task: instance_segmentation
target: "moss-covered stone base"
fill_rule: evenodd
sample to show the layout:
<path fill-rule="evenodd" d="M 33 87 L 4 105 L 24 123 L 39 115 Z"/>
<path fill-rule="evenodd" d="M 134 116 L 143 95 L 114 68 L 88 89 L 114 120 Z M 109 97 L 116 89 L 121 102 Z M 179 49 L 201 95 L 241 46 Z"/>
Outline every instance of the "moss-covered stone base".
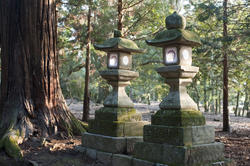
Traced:
<path fill-rule="evenodd" d="M 188 146 L 202 144 L 213 143 L 214 141 L 215 136 L 214 127 L 210 126 L 202 126 L 182 127 L 169 126 L 155 125 L 145 125 L 144 128 L 143 137 L 145 142 L 160 143 L 164 143 L 172 145 L 184 146 Z"/>
<path fill-rule="evenodd" d="M 89 130 L 88 130 L 90 133 L 106 135 L 107 136 L 119 137 L 132 136 L 142 136 L 143 134 L 143 126 L 150 123 L 141 121 L 141 114 L 136 113 L 136 110 L 133 108 L 123 108 L 107 107 L 103 107 L 101 108 L 95 112 L 95 119 L 93 120 L 89 120 Z"/>
<path fill-rule="evenodd" d="M 99 120 L 114 121 L 139 121 L 143 118 L 141 118 L 141 114 L 136 113 L 136 110 L 133 108 L 119 108 L 107 107 L 103 107 L 101 108 L 95 112 L 95 118 Z"/>
<path fill-rule="evenodd" d="M 204 166 L 211 163 L 218 161 L 223 161 L 224 159 L 224 145 L 221 143 L 215 143 L 199 145 L 189 146 L 175 146 L 166 144 L 162 144 L 143 142 L 139 142 L 135 144 L 134 151 L 134 157 L 140 159 L 150 161 L 150 162 L 166 164 L 169 166 Z"/>
<path fill-rule="evenodd" d="M 160 110 L 154 115 L 152 115 L 152 121 L 151 119 L 152 125 L 157 125 L 174 126 L 183 126 L 181 127 L 188 126 L 200 126 L 205 125 L 205 118 L 200 111 L 194 110 Z"/>
<path fill-rule="evenodd" d="M 137 142 L 142 142 L 143 140 L 142 136 L 128 137 L 116 137 L 106 136 L 98 134 L 94 134 L 85 132 L 82 136 L 82 146 L 86 148 L 89 148 L 102 151 L 105 152 L 113 153 L 126 154 L 131 154 L 131 153 L 134 149 L 134 144 Z"/>
<path fill-rule="evenodd" d="M 148 124 L 148 122 L 138 121 L 133 122 L 119 121 L 112 121 L 100 120 L 94 119 L 96 120 L 90 120 L 89 123 L 89 132 L 91 133 L 100 134 L 108 136 L 118 137 L 133 136 L 142 136 L 143 134 L 143 126 L 147 124 Z"/>

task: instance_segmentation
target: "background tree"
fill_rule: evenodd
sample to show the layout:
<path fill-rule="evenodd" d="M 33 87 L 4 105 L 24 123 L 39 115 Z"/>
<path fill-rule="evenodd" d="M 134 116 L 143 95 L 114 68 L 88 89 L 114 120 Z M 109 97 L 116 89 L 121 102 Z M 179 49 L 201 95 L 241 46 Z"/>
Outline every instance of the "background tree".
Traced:
<path fill-rule="evenodd" d="M 224 42 L 223 43 L 223 131 L 229 131 L 229 118 L 228 101 L 228 59 L 227 50 L 228 52 L 227 45 L 228 45 L 226 41 Z M 227 40 L 228 34 L 227 23 L 228 25 L 228 10 L 227 12 L 228 5 L 227 7 L 228 0 L 224 0 L 223 3 L 223 34 L 224 40 Z"/>
<path fill-rule="evenodd" d="M 88 14 L 87 31 L 87 42 L 86 55 L 86 59 L 85 72 L 86 70 L 85 77 L 85 81 L 84 98 L 83 111 L 83 115 L 82 120 L 86 122 L 88 121 L 90 106 L 90 100 L 89 87 L 89 83 L 90 65 L 90 58 L 91 52 L 90 54 L 91 37 L 91 19 L 92 9 L 91 11 L 92 5 L 92 0 L 89 0 L 88 10 Z"/>

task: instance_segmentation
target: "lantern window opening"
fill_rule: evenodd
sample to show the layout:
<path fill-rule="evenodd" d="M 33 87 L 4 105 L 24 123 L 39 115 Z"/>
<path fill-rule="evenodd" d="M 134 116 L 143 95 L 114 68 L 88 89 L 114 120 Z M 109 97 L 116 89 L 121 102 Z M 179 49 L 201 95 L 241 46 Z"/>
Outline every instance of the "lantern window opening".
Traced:
<path fill-rule="evenodd" d="M 178 62 L 177 49 L 176 47 L 166 47 L 165 50 L 164 57 L 166 66 L 167 65 L 172 64 L 176 64 Z"/>
<path fill-rule="evenodd" d="M 129 64 L 129 60 L 128 56 L 123 56 L 122 60 L 123 64 L 127 66 Z"/>
<path fill-rule="evenodd" d="M 108 67 L 111 68 L 117 68 L 118 66 L 118 54 L 116 53 L 109 53 L 108 63 Z"/>

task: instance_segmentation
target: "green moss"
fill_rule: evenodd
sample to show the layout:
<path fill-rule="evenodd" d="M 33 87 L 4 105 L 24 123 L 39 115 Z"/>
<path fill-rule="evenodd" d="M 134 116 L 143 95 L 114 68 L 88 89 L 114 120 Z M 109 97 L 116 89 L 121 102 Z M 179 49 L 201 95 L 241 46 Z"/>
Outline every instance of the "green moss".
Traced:
<path fill-rule="evenodd" d="M 22 155 L 20 147 L 18 145 L 17 141 L 18 137 L 16 136 L 7 136 L 5 139 L 4 143 L 4 147 L 7 154 L 12 157 L 16 159 L 21 159 L 22 157 Z"/>
<path fill-rule="evenodd" d="M 63 120 L 62 119 L 59 123 L 60 125 L 67 134 L 69 136 L 73 135 L 73 131 L 70 125 L 70 124 Z"/>
<path fill-rule="evenodd" d="M 71 119 L 72 133 L 75 135 L 80 135 L 85 132 L 87 131 L 86 124 L 85 124 L 79 120 L 77 119 L 73 116 L 72 115 Z"/>
<path fill-rule="evenodd" d="M 22 153 L 20 147 L 18 145 L 18 141 L 20 137 L 22 138 L 24 138 L 20 136 L 20 134 L 19 130 L 13 130 L 13 121 L 10 121 L 10 123 L 9 127 L 2 130 L 2 133 L 6 133 L 4 134 L 3 134 L 0 140 L 0 149 L 4 149 L 5 151 L 8 155 L 16 160 L 18 160 L 22 159 Z"/>
<path fill-rule="evenodd" d="M 117 50 L 121 51 L 132 52 L 139 53 L 143 52 L 142 50 L 138 48 L 137 44 L 131 40 L 119 37 L 115 37 L 107 40 L 102 44 L 96 44 L 94 45 L 95 49 L 105 51 L 117 51 Z"/>
<path fill-rule="evenodd" d="M 99 134 L 117 137 L 130 136 L 138 136 L 142 135 L 142 129 L 144 124 L 141 123 L 141 114 L 137 114 L 135 109 L 133 108 L 121 108 L 107 107 L 103 107 L 101 108 L 95 112 L 95 120 L 89 120 L 89 132 L 97 134 Z"/>
<path fill-rule="evenodd" d="M 124 132 L 124 122 L 118 121 L 113 121 L 97 120 L 90 120 L 89 123 L 89 132 L 97 134 L 107 135 L 110 136 L 119 137 L 123 137 L 124 135 L 123 130 Z"/>
<path fill-rule="evenodd" d="M 116 137 L 133 136 L 142 136 L 143 134 L 143 127 L 145 124 L 145 122 L 132 122 L 118 121 L 114 121 L 96 120 L 90 120 L 89 123 L 89 132 L 92 133 L 99 134 Z"/>
<path fill-rule="evenodd" d="M 162 47 L 162 45 L 172 44 L 175 43 L 179 43 L 193 46 L 197 46 L 201 45 L 200 37 L 196 34 L 193 32 L 187 30 L 181 29 L 172 29 L 168 30 L 165 30 L 161 32 L 156 35 L 155 39 L 145 41 L 150 45 Z"/>
<path fill-rule="evenodd" d="M 77 119 L 72 115 L 70 119 L 71 119 L 70 123 L 65 122 L 67 121 L 61 120 L 60 123 L 61 125 L 69 137 L 70 136 L 77 135 L 81 135 L 83 133 L 87 131 L 87 126 L 89 126 L 85 123 L 84 123 Z"/>
<path fill-rule="evenodd" d="M 95 118 L 98 120 L 116 121 L 140 121 L 141 119 L 141 115 L 136 113 L 136 111 L 135 109 L 127 108 L 118 108 L 106 107 L 102 107 L 102 108 L 96 111 L 95 114 Z"/>
<path fill-rule="evenodd" d="M 145 127 L 144 125 L 144 130 L 143 134 L 144 141 L 148 142 L 157 143 L 166 143 L 171 145 L 175 145 L 184 146 L 192 145 L 192 133 L 191 128 L 185 127 L 175 127 L 171 126 L 153 125 L 146 125 Z"/>
<path fill-rule="evenodd" d="M 152 116 L 152 125 L 157 125 L 176 126 L 184 126 L 182 127 L 189 126 L 198 126 L 205 125 L 205 118 L 200 111 L 192 110 L 180 110 L 182 111 L 176 110 L 159 110 L 156 114 Z"/>
<path fill-rule="evenodd" d="M 167 30 L 168 29 L 172 29 L 176 28 L 185 29 L 186 23 L 186 19 L 182 16 L 180 15 L 176 12 L 175 12 L 169 16 L 167 16 L 165 21 L 166 25 Z"/>
<path fill-rule="evenodd" d="M 89 128 L 89 127 L 88 123 L 80 121 L 80 122 L 84 129 L 86 129 L 87 132 Z"/>

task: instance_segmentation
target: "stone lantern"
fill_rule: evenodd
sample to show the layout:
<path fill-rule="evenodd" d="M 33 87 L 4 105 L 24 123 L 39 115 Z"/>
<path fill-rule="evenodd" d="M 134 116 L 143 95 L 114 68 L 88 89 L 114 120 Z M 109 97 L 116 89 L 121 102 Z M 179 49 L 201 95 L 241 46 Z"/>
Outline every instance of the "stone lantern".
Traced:
<path fill-rule="evenodd" d="M 176 111 L 181 114 L 185 112 L 186 113 L 191 113 L 188 111 L 192 111 L 192 119 L 195 118 L 195 122 L 182 122 L 182 118 L 180 122 L 173 121 L 179 123 L 197 123 L 198 126 L 204 124 L 205 120 L 204 118 L 198 110 L 197 105 L 187 93 L 186 88 L 187 85 L 192 82 L 192 78 L 196 75 L 200 68 L 192 66 L 192 47 L 201 45 L 199 37 L 195 33 L 185 30 L 186 22 L 184 17 L 175 12 L 166 18 L 166 28 L 168 29 L 160 33 L 152 40 L 146 40 L 147 44 L 158 47 L 161 47 L 163 50 L 163 58 L 165 67 L 158 68 L 157 71 L 161 76 L 165 78 L 166 83 L 170 85 L 170 92 L 168 96 L 161 102 L 160 106 L 161 110 L 166 110 L 170 109 Z M 188 116 L 184 119 L 189 118 Z"/>
<path fill-rule="evenodd" d="M 104 101 L 104 106 L 95 112 L 95 119 L 89 121 L 89 133 L 84 133 L 82 138 L 82 142 L 84 147 L 112 153 L 125 153 L 127 154 L 131 152 L 133 148 L 129 148 L 127 145 L 130 140 L 142 140 L 143 130 L 143 126 L 148 123 L 141 121 L 141 114 L 138 113 L 137 114 L 132 101 L 127 95 L 125 91 L 126 86 L 130 85 L 130 81 L 138 77 L 139 76 L 138 72 L 132 71 L 132 53 L 139 53 L 143 52 L 133 41 L 123 38 L 122 37 L 120 31 L 114 31 L 114 38 L 109 39 L 102 44 L 98 44 L 94 45 L 95 49 L 107 52 L 107 70 L 99 72 L 100 74 L 113 88 L 113 90 Z"/>
<path fill-rule="evenodd" d="M 214 136 L 215 138 L 214 128 L 209 126 L 205 125 L 205 118 L 197 108 L 197 105 L 187 93 L 186 86 L 193 81 L 192 80 L 200 68 L 192 66 L 192 47 L 201 45 L 200 39 L 198 35 L 185 29 L 186 21 L 184 17 L 175 12 L 166 18 L 166 27 L 167 29 L 157 34 L 155 39 L 145 41 L 150 45 L 163 48 L 163 53 L 164 67 L 157 68 L 157 71 L 161 76 L 165 78 L 166 83 L 170 86 L 170 91 L 168 95 L 160 104 L 160 110 L 153 114 L 151 120 L 151 125 L 145 125 L 143 138 L 145 142 L 135 143 L 134 156 L 137 159 L 141 159 L 155 163 L 159 163 L 176 166 L 209 166 L 218 161 L 224 161 L 224 144 L 215 142 Z"/>
<path fill-rule="evenodd" d="M 142 52 L 133 41 L 123 38 L 121 38 L 121 32 L 116 30 L 115 30 L 114 34 L 114 38 L 111 39 L 107 41 L 102 45 L 95 45 L 95 48 L 99 50 L 101 50 L 107 52 L 107 68 L 110 69 L 118 69 L 131 70 L 132 68 L 132 57 L 131 53 L 140 53 Z M 125 46 L 124 48 L 123 44 L 131 44 L 130 48 L 129 48 Z M 117 49 L 115 45 L 113 45 L 113 48 L 109 47 L 112 45 L 110 44 L 118 44 L 119 42 L 120 46 L 118 45 L 117 45 Z M 117 42 L 118 43 L 111 43 L 113 42 Z"/>
<path fill-rule="evenodd" d="M 127 95 L 125 91 L 125 86 L 130 85 L 130 81 L 138 77 L 140 73 L 133 71 L 131 71 L 132 67 L 132 53 L 139 53 L 144 52 L 132 41 L 121 37 L 121 32 L 115 29 L 114 34 L 114 38 L 112 38 L 99 45 L 94 45 L 95 49 L 107 52 L 107 66 L 108 70 L 102 71 L 100 73 L 101 76 L 108 81 L 109 84 L 112 85 L 113 89 L 112 93 L 106 98 L 104 102 L 104 106 L 114 108 L 132 108 L 135 106 L 131 100 Z"/>

